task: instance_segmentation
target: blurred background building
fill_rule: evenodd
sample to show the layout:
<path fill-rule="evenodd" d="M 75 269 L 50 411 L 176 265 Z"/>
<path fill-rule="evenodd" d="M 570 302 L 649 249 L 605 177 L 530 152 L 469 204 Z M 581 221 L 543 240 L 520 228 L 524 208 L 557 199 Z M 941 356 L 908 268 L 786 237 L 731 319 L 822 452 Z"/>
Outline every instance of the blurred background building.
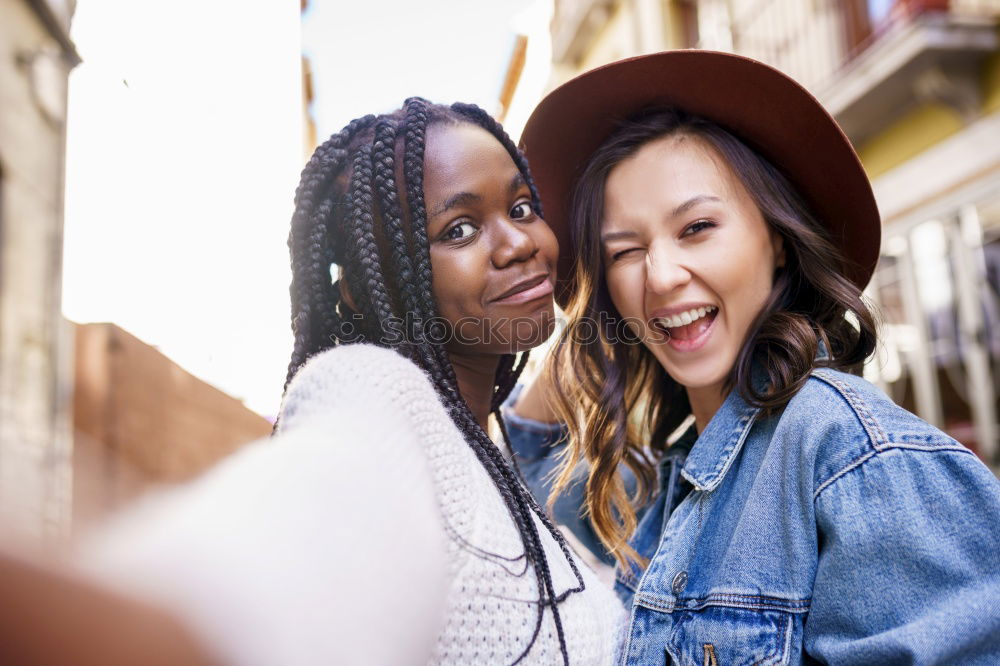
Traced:
<path fill-rule="evenodd" d="M 74 531 L 91 525 L 153 486 L 187 481 L 248 442 L 270 435 L 272 424 L 236 399 L 186 371 L 162 353 L 112 323 L 94 323 L 75 325 L 73 424 L 73 465 L 72 522 Z"/>
<path fill-rule="evenodd" d="M 61 315 L 61 294 L 65 131 L 68 74 L 80 61 L 68 32 L 75 1 L 0 0 L 0 514 L 33 534 L 60 534 L 68 528 L 71 508 L 71 385 L 70 333 Z"/>
<path fill-rule="evenodd" d="M 77 0 L 0 0 L 0 528 L 43 540 L 63 539 L 76 527 L 103 517 L 152 485 L 189 479 L 244 443 L 271 433 L 270 423 L 236 399 L 192 375 L 157 350 L 112 324 L 75 325 L 62 317 L 64 216 L 69 74 L 82 61 L 69 34 Z M 109 170 L 111 159 L 97 166 Z"/>
<path fill-rule="evenodd" d="M 873 183 L 884 223 L 882 258 L 867 295 L 880 307 L 884 322 L 881 348 L 865 373 L 899 403 L 967 445 L 997 469 L 1000 380 L 1000 46 L 1000 0 L 607 0 L 555 0 L 551 20 L 551 68 L 549 89 L 586 70 L 617 59 L 669 48 L 701 48 L 733 52 L 759 59 L 793 76 L 810 90 L 837 119 L 856 148 Z M 507 90 L 507 98 L 531 97 Z M 517 51 L 509 69 L 517 69 Z"/>
<path fill-rule="evenodd" d="M 172 3 L 78 0 L 0 0 L 0 515 L 37 535 L 65 535 L 74 522 L 98 517 L 152 483 L 188 478 L 247 440 L 268 433 L 270 424 L 221 390 L 255 397 L 257 413 L 274 414 L 287 357 L 287 258 L 284 245 L 297 171 L 316 143 L 360 113 L 392 109 L 411 93 L 442 101 L 473 101 L 496 114 L 515 138 L 541 95 L 577 73 L 619 58 L 669 48 L 706 48 L 737 52 L 766 61 L 799 79 L 831 110 L 856 146 L 874 185 L 884 221 L 883 257 L 869 292 L 885 317 L 882 348 L 866 373 L 902 405 L 935 423 L 997 467 L 1000 357 L 1000 0 L 515 0 L 490 6 L 450 0 L 393 5 L 389 14 L 365 3 L 305 2 L 246 5 L 236 0 Z M 102 296 L 115 315 L 82 316 L 79 321 L 117 321 L 76 327 L 62 319 L 60 299 Z M 88 96 L 72 100 L 67 144 L 67 77 L 75 71 L 70 94 L 86 72 L 68 31 L 75 15 L 75 40 L 90 63 Z M 67 236 L 90 242 L 62 254 L 65 192 Z M 222 31 L 238 13 L 241 29 Z M 448 39 L 426 39 L 435 30 Z"/>

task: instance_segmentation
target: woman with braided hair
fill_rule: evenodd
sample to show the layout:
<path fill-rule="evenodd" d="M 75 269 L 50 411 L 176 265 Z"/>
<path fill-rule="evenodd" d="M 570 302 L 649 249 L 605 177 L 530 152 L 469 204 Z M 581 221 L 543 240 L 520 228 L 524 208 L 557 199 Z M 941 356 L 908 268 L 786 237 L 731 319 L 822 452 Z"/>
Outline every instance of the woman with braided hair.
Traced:
<path fill-rule="evenodd" d="M 497 122 L 480 108 L 460 103 L 445 108 L 413 97 L 397 113 L 356 119 L 316 150 L 301 177 L 289 241 L 293 274 L 291 297 L 295 339 L 279 431 L 284 431 L 306 403 L 335 405 L 367 380 L 357 377 L 343 380 L 354 358 L 367 353 L 366 372 L 396 372 L 404 356 L 424 372 L 463 442 L 460 448 L 431 456 L 432 476 L 441 476 L 441 505 L 452 560 L 462 562 L 433 659 L 457 663 L 596 662 L 610 658 L 619 606 L 586 568 L 579 566 L 559 531 L 555 529 L 486 432 L 488 416 L 494 414 L 506 438 L 499 409 L 524 367 L 528 349 L 543 342 L 554 328 L 552 295 L 558 246 L 542 215 L 538 196 L 525 160 Z M 359 342 L 395 349 L 397 356 L 354 349 Z M 406 395 L 383 379 L 400 402 L 435 398 Z M 334 264 L 339 278 L 330 280 Z"/>
<path fill-rule="evenodd" d="M 525 161 L 500 126 L 481 109 L 470 105 L 437 106 L 413 97 L 396 113 L 358 118 L 318 148 L 302 173 L 290 232 L 292 325 L 296 339 L 275 436 L 249 445 L 194 483 L 146 501 L 88 544 L 77 562 L 88 578 L 55 574 L 0 551 L 0 585 L 9 595 L 11 613 L 0 613 L 0 663 L 126 663 L 278 665 L 347 663 L 536 664 L 603 664 L 612 661 L 624 612 L 614 595 L 576 558 L 487 433 L 487 419 L 497 412 L 523 369 L 527 351 L 552 333 L 557 241 L 541 216 L 539 199 Z"/>

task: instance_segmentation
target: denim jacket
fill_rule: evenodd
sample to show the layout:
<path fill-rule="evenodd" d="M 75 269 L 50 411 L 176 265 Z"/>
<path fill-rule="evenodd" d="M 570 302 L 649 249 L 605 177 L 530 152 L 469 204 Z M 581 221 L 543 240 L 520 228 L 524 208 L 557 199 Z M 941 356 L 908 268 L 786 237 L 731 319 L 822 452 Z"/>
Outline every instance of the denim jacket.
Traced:
<path fill-rule="evenodd" d="M 646 569 L 616 570 L 616 590 L 631 611 L 621 664 L 695 664 L 699 665 L 832 663 L 843 664 L 1000 664 L 1000 482 L 971 452 L 935 428 L 901 408 L 864 379 L 829 369 L 817 369 L 783 411 L 765 417 L 733 391 L 695 442 L 693 429 L 667 452 L 660 465 L 660 493 L 641 513 L 631 545 L 651 562 Z M 531 490 L 546 501 L 556 452 L 562 447 L 563 429 L 517 417 L 509 408 L 505 418 L 512 446 Z M 578 480 L 554 505 L 555 517 L 605 560 L 609 560 L 580 511 L 585 469 Z"/>

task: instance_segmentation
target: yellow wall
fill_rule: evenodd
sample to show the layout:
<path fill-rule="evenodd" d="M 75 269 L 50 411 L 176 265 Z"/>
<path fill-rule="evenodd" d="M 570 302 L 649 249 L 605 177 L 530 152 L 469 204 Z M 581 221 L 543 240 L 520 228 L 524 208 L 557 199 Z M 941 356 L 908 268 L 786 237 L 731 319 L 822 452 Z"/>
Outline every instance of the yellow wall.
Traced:
<path fill-rule="evenodd" d="M 983 108 L 984 114 L 988 114 L 1000 110 L 1000 51 L 992 55 L 987 61 L 984 67 L 982 80 L 983 102 Z"/>
<path fill-rule="evenodd" d="M 671 0 L 665 3 L 664 12 L 664 34 L 668 41 L 668 48 L 676 48 L 682 45 L 683 41 L 683 27 L 681 19 L 681 10 L 678 4 L 675 0 Z"/>
<path fill-rule="evenodd" d="M 910 159 L 939 142 L 962 129 L 962 120 L 957 112 L 942 104 L 927 104 L 904 115 L 888 128 L 858 147 L 859 156 L 870 178 L 875 178 Z"/>
<path fill-rule="evenodd" d="M 903 163 L 962 129 L 963 121 L 955 110 L 942 104 L 926 104 L 902 116 L 892 125 L 857 148 L 858 152 L 870 178 L 875 178 Z M 1000 51 L 989 57 L 984 65 L 981 81 L 982 111 L 984 115 L 1000 111 Z"/>

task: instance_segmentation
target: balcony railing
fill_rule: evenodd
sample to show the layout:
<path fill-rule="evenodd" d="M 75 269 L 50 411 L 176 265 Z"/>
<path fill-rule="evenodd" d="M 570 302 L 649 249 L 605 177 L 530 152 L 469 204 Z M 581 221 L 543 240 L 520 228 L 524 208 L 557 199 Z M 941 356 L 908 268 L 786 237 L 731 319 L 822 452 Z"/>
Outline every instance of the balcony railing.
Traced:
<path fill-rule="evenodd" d="M 834 78 L 839 78 L 854 60 L 862 56 L 885 37 L 901 30 L 928 14 L 937 14 L 957 22 L 995 22 L 1000 15 L 1000 0 L 819 0 L 809 3 L 798 0 L 702 0 L 698 5 L 701 38 L 699 47 L 734 51 L 765 61 L 788 73 L 811 89 L 821 92 Z"/>
<path fill-rule="evenodd" d="M 552 41 L 553 57 L 556 62 L 573 63 L 581 58 L 594 34 L 600 31 L 609 18 L 614 5 L 614 0 L 556 0 L 553 7 L 552 30 Z"/>

